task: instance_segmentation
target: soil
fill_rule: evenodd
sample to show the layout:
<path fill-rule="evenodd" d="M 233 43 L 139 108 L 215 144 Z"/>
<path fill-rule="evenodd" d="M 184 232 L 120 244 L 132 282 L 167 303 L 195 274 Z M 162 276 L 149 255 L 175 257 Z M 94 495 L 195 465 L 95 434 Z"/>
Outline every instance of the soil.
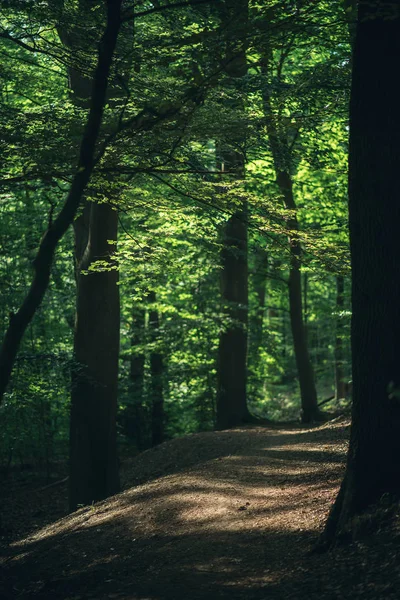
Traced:
<path fill-rule="evenodd" d="M 354 523 L 351 539 L 327 553 L 312 553 L 343 475 L 349 425 L 348 421 L 339 419 L 316 427 L 285 425 L 277 427 L 249 427 L 228 431 L 196 434 L 167 442 L 123 463 L 124 492 L 105 501 L 60 518 L 66 512 L 66 482 L 33 491 L 29 486 L 4 488 L 8 508 L 3 514 L 3 524 L 8 533 L 4 536 L 0 596 L 4 600 L 33 598 L 61 600 L 117 599 L 122 600 L 203 600 L 208 599 L 261 600 L 400 600 L 400 520 L 398 506 L 388 512 L 384 508 Z"/>

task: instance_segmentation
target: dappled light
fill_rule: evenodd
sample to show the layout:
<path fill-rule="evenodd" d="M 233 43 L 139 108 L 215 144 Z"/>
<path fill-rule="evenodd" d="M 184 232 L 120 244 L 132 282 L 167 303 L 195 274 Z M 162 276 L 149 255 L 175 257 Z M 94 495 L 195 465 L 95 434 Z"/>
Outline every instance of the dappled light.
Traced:
<path fill-rule="evenodd" d="M 76 590 L 106 573 L 123 595 L 140 590 L 151 595 L 153 585 L 157 591 L 155 597 L 173 598 L 173 578 L 188 578 L 190 593 L 196 594 L 196 579 L 207 577 L 210 588 L 222 595 L 237 592 L 243 587 L 260 592 L 269 586 L 276 585 L 287 575 L 286 561 L 295 559 L 300 543 L 304 550 L 314 542 L 342 474 L 347 428 L 339 423 L 329 428 L 280 430 L 253 428 L 213 434 L 200 434 L 172 441 L 132 459 L 126 466 L 125 480 L 127 489 L 119 495 L 92 507 L 86 507 L 14 544 L 9 568 L 21 569 L 28 575 L 27 586 L 30 578 L 43 580 L 43 597 L 51 592 L 55 598 L 62 596 L 67 585 Z M 54 578 L 53 573 L 58 554 L 63 564 L 63 576 Z M 147 481 L 129 488 L 130 471 Z M 162 474 L 149 477 L 148 470 L 155 459 Z M 179 454 L 184 445 L 187 454 Z M 338 455 L 341 462 L 330 460 Z M 287 446 L 287 437 L 294 442 Z"/>
<path fill-rule="evenodd" d="M 82 598 L 137 600 L 162 600 L 222 598 L 232 600 L 299 599 L 299 585 L 303 599 L 320 600 L 322 589 L 324 599 L 365 598 L 365 589 L 382 590 L 374 580 L 377 569 L 393 578 L 396 537 L 375 538 L 375 551 L 363 543 L 337 550 L 328 560 L 324 555 L 310 555 L 336 494 L 344 469 L 349 425 L 347 421 L 340 420 L 314 428 L 244 428 L 211 434 L 204 433 L 173 440 L 126 461 L 124 467 L 125 491 L 100 503 L 83 508 L 16 541 L 9 547 L 4 565 L 7 581 L 4 594 L 5 599 L 24 598 L 67 600 Z M 396 600 L 385 587 L 385 599 Z M 133 477 L 137 484 L 129 485 Z"/>
<path fill-rule="evenodd" d="M 398 176 L 400 169 L 400 99 L 397 73 L 400 54 L 400 0 L 8 0 L 0 3 L 0 600 L 400 600 L 400 266 Z"/>

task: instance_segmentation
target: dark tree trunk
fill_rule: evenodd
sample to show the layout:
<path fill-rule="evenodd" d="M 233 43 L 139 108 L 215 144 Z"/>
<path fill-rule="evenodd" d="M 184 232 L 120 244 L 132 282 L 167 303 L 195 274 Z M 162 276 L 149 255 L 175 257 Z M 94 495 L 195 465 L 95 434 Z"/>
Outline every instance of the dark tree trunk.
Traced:
<path fill-rule="evenodd" d="M 320 418 L 314 375 L 309 354 L 306 331 L 303 318 L 301 272 L 301 245 L 295 234 L 299 227 L 296 215 L 289 219 L 288 224 L 291 234 L 289 239 L 290 249 L 289 294 L 289 301 L 290 319 L 296 363 L 298 373 L 301 396 L 302 422 L 307 423 Z M 277 171 L 277 182 L 284 199 L 285 207 L 295 212 L 296 206 L 294 200 L 291 176 L 285 172 Z"/>
<path fill-rule="evenodd" d="M 313 371 L 309 355 L 305 329 L 302 317 L 301 288 L 301 275 L 298 266 L 292 266 L 289 276 L 289 290 L 290 318 L 294 347 L 296 363 L 298 373 L 301 396 L 302 420 L 304 423 L 308 423 L 319 418 L 319 412 Z"/>
<path fill-rule="evenodd" d="M 247 224 L 247 205 L 244 201 L 229 219 L 225 226 L 221 256 L 221 275 L 220 279 L 221 295 L 228 324 L 227 329 L 221 332 L 219 342 L 217 368 L 217 403 L 216 428 L 221 429 L 235 427 L 251 419 L 247 406 L 248 289 Z M 225 44 L 225 53 L 223 64 L 227 75 L 234 80 L 243 77 L 247 72 L 246 46 L 247 42 L 247 23 L 248 5 L 247 0 L 229 0 L 220 6 L 222 28 Z M 240 129 L 231 139 L 226 141 L 226 147 L 219 148 L 221 168 L 236 172 L 238 177 L 244 177 L 244 154 L 236 148 L 244 147 L 245 135 Z M 236 108 L 242 109 L 239 99 Z"/>
<path fill-rule="evenodd" d="M 260 353 L 263 343 L 263 332 L 265 312 L 266 289 L 268 266 L 268 255 L 265 249 L 261 248 L 257 251 L 254 269 L 251 278 L 252 285 L 254 292 L 256 304 L 249 316 L 249 344 L 248 361 L 249 383 L 254 394 L 258 395 L 258 388 L 262 386 L 262 382 L 259 376 L 260 360 Z"/>
<path fill-rule="evenodd" d="M 308 274 L 306 271 L 303 275 L 303 320 L 304 324 L 305 334 L 307 344 L 308 346 L 308 287 L 309 285 Z"/>
<path fill-rule="evenodd" d="M 116 240 L 118 219 L 117 211 L 107 204 L 90 203 L 84 210 L 90 210 L 89 234 L 86 248 L 79 266 L 77 297 L 77 312 L 74 345 L 74 364 L 71 399 L 70 445 L 70 509 L 74 510 L 81 504 L 85 505 L 119 492 L 116 435 L 116 424 L 120 312 L 119 303 L 118 270 L 83 273 L 97 260 L 112 262 L 110 255 L 114 247 L 109 245 L 108 240 Z"/>
<path fill-rule="evenodd" d="M 132 396 L 135 404 L 142 405 L 144 393 L 144 373 L 145 357 L 144 353 L 136 353 L 135 348 L 144 343 L 145 323 L 145 313 L 144 309 L 140 308 L 133 311 L 133 329 L 131 339 L 131 347 L 133 351 L 130 362 L 130 378 L 132 386 Z"/>
<path fill-rule="evenodd" d="M 283 198 L 284 206 L 292 212 L 288 221 L 290 254 L 289 289 L 289 298 L 290 318 L 301 396 L 302 422 L 308 423 L 321 418 L 317 397 L 314 375 L 309 355 L 306 332 L 303 317 L 301 271 L 301 258 L 302 254 L 301 245 L 298 234 L 299 228 L 296 212 L 296 205 L 293 192 L 293 184 L 290 170 L 291 164 L 290 150 L 284 136 L 280 135 L 273 114 L 268 85 L 264 85 L 263 96 L 264 110 L 267 122 L 268 136 L 276 174 L 276 181 Z M 262 70 L 265 76 L 269 76 L 269 51 L 267 50 L 263 53 Z"/>
<path fill-rule="evenodd" d="M 335 348 L 335 381 L 336 399 L 338 400 L 346 397 L 346 385 L 344 373 L 344 355 L 343 338 L 344 334 L 343 327 L 343 318 L 342 313 L 344 309 L 344 278 L 341 274 L 336 277 L 336 325 Z"/>
<path fill-rule="evenodd" d="M 79 504 L 89 504 L 119 491 L 116 438 L 116 429 L 120 312 L 119 301 L 118 272 L 114 270 L 86 274 L 85 270 L 98 260 L 109 262 L 113 248 L 107 241 L 117 242 L 118 216 L 110 204 L 99 204 L 86 200 L 82 214 L 74 221 L 77 294 L 74 346 L 74 368 L 72 374 L 70 431 L 70 500 L 70 510 L 75 510 Z M 85 1 L 79 5 L 82 28 L 76 26 L 70 31 L 60 31 L 60 36 L 71 51 L 79 51 L 83 46 L 88 52 L 94 41 L 85 37 L 85 28 L 92 17 L 89 4 Z M 69 84 L 74 103 L 81 108 L 87 107 L 90 76 L 70 67 L 69 72 Z M 110 96 L 118 95 L 118 91 L 113 84 Z"/>
<path fill-rule="evenodd" d="M 222 267 L 221 272 L 221 294 L 226 306 L 226 315 L 230 322 L 227 328 L 220 335 L 218 354 L 217 385 L 217 416 L 216 425 L 218 429 L 225 429 L 240 425 L 248 421 L 250 416 L 247 406 L 246 394 L 247 372 L 247 333 L 248 311 L 248 275 L 247 252 L 247 216 L 245 210 L 241 213 L 237 213 L 230 218 L 225 227 L 224 238 L 224 244 L 221 256 Z"/>
<path fill-rule="evenodd" d="M 57 218 L 49 223 L 49 227 L 43 237 L 33 264 L 34 268 L 34 276 L 25 300 L 16 314 L 11 315 L 10 323 L 5 335 L 0 352 L 0 404 L 3 397 L 10 378 L 16 355 L 23 336 L 30 322 L 40 305 L 49 283 L 51 267 L 56 247 L 75 217 L 94 168 L 95 149 L 102 119 L 111 64 L 120 26 L 120 20 L 121 0 L 107 2 L 107 25 L 99 45 L 99 56 L 94 78 L 88 118 L 80 147 L 78 166 L 65 202 Z"/>
<path fill-rule="evenodd" d="M 134 307 L 132 314 L 131 354 L 130 363 L 130 396 L 124 412 L 124 430 L 126 435 L 135 443 L 138 450 L 142 450 L 145 446 L 144 425 L 145 418 L 144 403 L 144 386 L 145 364 L 145 356 L 144 352 L 138 352 L 137 348 L 144 345 L 145 341 L 145 310 L 141 307 Z"/>
<path fill-rule="evenodd" d="M 160 338 L 160 330 L 159 315 L 157 310 L 154 306 L 149 309 L 149 329 L 150 339 L 152 346 L 150 357 L 151 392 L 152 408 L 152 446 L 159 444 L 164 440 L 164 398 L 163 387 L 164 365 L 163 355 L 159 348 Z M 153 305 L 156 301 L 156 292 L 150 292 L 149 297 L 149 302 Z"/>
<path fill-rule="evenodd" d="M 399 309 L 400 287 L 400 246 L 398 241 L 400 216 L 398 177 L 400 170 L 400 118 L 399 114 L 400 94 L 396 73 L 400 54 L 400 2 L 374 2 L 360 0 L 353 62 L 353 72 L 350 113 L 349 186 L 349 213 L 352 274 L 352 325 L 353 397 L 352 426 L 346 473 L 338 496 L 326 526 L 324 541 L 331 543 L 353 516 L 379 500 L 384 493 L 400 497 L 400 324 Z"/>

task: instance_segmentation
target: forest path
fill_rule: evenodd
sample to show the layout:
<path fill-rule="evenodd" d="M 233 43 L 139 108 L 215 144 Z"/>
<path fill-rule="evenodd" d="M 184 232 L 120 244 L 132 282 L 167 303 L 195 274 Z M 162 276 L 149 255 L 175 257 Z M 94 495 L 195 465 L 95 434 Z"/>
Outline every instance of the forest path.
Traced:
<path fill-rule="evenodd" d="M 348 422 L 336 421 L 317 427 L 245 428 L 222 432 L 203 433 L 174 440 L 141 454 L 126 464 L 124 474 L 126 491 L 92 507 L 82 509 L 11 545 L 4 566 L 4 598 L 42 598 L 71 600 L 104 599 L 134 600 L 227 599 L 233 600 L 280 599 L 306 600 L 360 598 L 394 600 L 400 597 L 393 580 L 396 571 L 399 583 L 398 538 L 385 536 L 378 549 L 367 542 L 355 543 L 327 555 L 310 555 L 342 477 L 348 433 Z"/>

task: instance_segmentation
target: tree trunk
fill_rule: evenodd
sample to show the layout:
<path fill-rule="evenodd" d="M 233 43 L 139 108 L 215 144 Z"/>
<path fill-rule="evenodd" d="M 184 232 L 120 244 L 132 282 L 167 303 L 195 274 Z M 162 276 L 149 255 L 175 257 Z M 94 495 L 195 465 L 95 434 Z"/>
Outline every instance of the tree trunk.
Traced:
<path fill-rule="evenodd" d="M 254 271 L 251 278 L 256 302 L 254 309 L 250 314 L 249 319 L 249 344 L 248 363 L 249 383 L 255 396 L 259 395 L 258 389 L 262 387 L 262 382 L 259 375 L 260 361 L 260 350 L 263 344 L 263 333 L 265 310 L 266 289 L 268 266 L 268 255 L 265 249 L 259 247 L 256 256 Z"/>
<path fill-rule="evenodd" d="M 120 20 L 121 0 L 107 1 L 107 23 L 105 31 L 99 44 L 99 56 L 94 78 L 88 118 L 80 147 L 78 166 L 65 202 L 60 212 L 55 220 L 50 219 L 49 226 L 42 239 L 33 264 L 34 268 L 34 276 L 28 292 L 19 310 L 10 316 L 10 323 L 5 335 L 0 352 L 0 404 L 3 398 L 10 378 L 14 362 L 23 336 L 29 324 L 40 305 L 49 283 L 51 267 L 56 247 L 75 217 L 94 168 L 95 150 L 103 114 L 110 69 L 120 26 Z"/>
<path fill-rule="evenodd" d="M 308 273 L 306 272 L 304 273 L 303 274 L 303 320 L 304 324 L 305 334 L 307 345 L 308 347 L 308 284 L 309 286 Z"/>
<path fill-rule="evenodd" d="M 302 317 L 301 286 L 301 274 L 299 268 L 291 266 L 289 277 L 289 292 L 290 318 L 294 347 L 296 363 L 299 379 L 301 395 L 302 419 L 303 423 L 308 423 L 319 418 L 319 412 L 313 372 L 309 355 L 305 329 Z"/>
<path fill-rule="evenodd" d="M 246 391 L 247 375 L 247 335 L 248 313 L 248 275 L 247 252 L 247 224 L 243 221 L 247 219 L 245 208 L 242 213 L 237 213 L 231 217 L 225 226 L 223 249 L 221 255 L 221 294 L 226 306 L 226 315 L 230 322 L 227 328 L 220 335 L 218 354 L 217 385 L 217 416 L 216 425 L 218 429 L 230 428 L 247 422 L 251 417 L 247 407 Z"/>
<path fill-rule="evenodd" d="M 76 316 L 74 342 L 74 366 L 72 374 L 70 432 L 70 455 L 69 500 L 70 510 L 75 510 L 78 506 L 102 499 L 119 491 L 119 482 L 117 461 L 116 426 L 120 314 L 118 279 L 118 273 L 115 269 L 87 274 L 85 272 L 95 261 L 102 260 L 112 264 L 111 255 L 113 248 L 107 241 L 117 242 L 118 213 L 110 204 L 98 204 L 87 199 L 82 213 L 74 223 L 75 243 L 75 270 L 77 286 Z M 69 48 L 76 51 L 88 44 L 85 34 L 87 23 L 92 17 L 89 4 L 85 1 L 79 5 L 82 28 L 76 26 L 70 31 L 60 30 L 60 37 Z M 87 107 L 90 76 L 70 67 L 69 72 L 69 85 L 74 103 L 81 108 Z M 119 94 L 113 84 L 110 96 Z"/>
<path fill-rule="evenodd" d="M 164 401 L 163 386 L 164 364 L 163 356 L 159 348 L 160 334 L 159 314 L 154 305 L 149 312 L 149 321 L 150 339 L 152 346 L 150 357 L 151 393 L 152 405 L 152 445 L 154 446 L 161 443 L 164 438 Z M 149 297 L 149 301 L 152 305 L 156 302 L 156 292 L 150 292 Z"/>
<path fill-rule="evenodd" d="M 285 207 L 293 211 L 293 215 L 288 221 L 288 225 L 291 232 L 289 239 L 290 251 L 289 292 L 289 301 L 290 319 L 296 363 L 298 373 L 301 396 L 302 420 L 306 424 L 320 418 L 314 375 L 309 355 L 306 332 L 303 318 L 301 272 L 301 246 L 295 232 L 300 230 L 295 212 L 296 206 L 294 200 L 291 177 L 287 172 L 277 171 L 277 182 L 284 199 Z"/>
<path fill-rule="evenodd" d="M 248 293 L 247 222 L 247 203 L 243 202 L 226 223 L 223 238 L 223 247 L 221 253 L 221 266 L 220 287 L 225 313 L 229 322 L 227 329 L 221 332 L 219 342 L 217 368 L 217 403 L 216 428 L 221 429 L 234 427 L 249 421 L 251 417 L 247 407 L 247 399 Z M 247 74 L 247 61 L 246 57 L 248 0 L 229 0 L 220 6 L 222 28 L 225 44 L 224 68 L 228 76 L 235 80 Z M 234 139 L 227 140 L 227 147 L 221 147 L 219 159 L 222 171 L 225 167 L 238 173 L 238 177 L 244 177 L 244 155 L 236 149 L 243 146 L 245 141 L 245 132 L 238 131 Z"/>
<path fill-rule="evenodd" d="M 146 446 L 145 442 L 144 429 L 145 414 L 144 409 L 144 386 L 145 364 L 145 354 L 136 350 L 138 346 L 143 346 L 145 339 L 145 310 L 140 307 L 134 307 L 132 314 L 131 354 L 130 363 L 130 397 L 124 412 L 124 430 L 127 437 L 134 441 L 138 450 L 142 450 Z"/>
<path fill-rule="evenodd" d="M 343 328 L 342 314 L 344 307 L 344 278 L 341 274 L 336 277 L 336 325 L 335 348 L 335 380 L 336 400 L 346 397 L 346 383 L 344 377 L 344 358 L 343 337 L 344 333 Z"/>
<path fill-rule="evenodd" d="M 292 212 L 288 220 L 290 253 L 289 296 L 290 319 L 301 394 L 302 422 L 308 423 L 321 418 L 317 397 L 314 375 L 309 355 L 306 332 L 303 317 L 302 301 L 301 260 L 302 251 L 298 235 L 299 227 L 296 212 L 296 205 L 293 192 L 293 184 L 290 172 L 291 159 L 290 150 L 284 137 L 280 136 L 274 120 L 268 86 L 264 84 L 263 97 L 264 110 L 267 121 L 268 136 L 276 174 L 276 181 L 283 198 L 284 206 Z M 263 51 L 262 71 L 267 78 L 269 74 L 269 51 Z"/>
<path fill-rule="evenodd" d="M 113 247 L 107 241 L 117 239 L 118 212 L 108 204 L 89 203 L 84 210 L 90 210 L 89 234 L 86 248 L 79 266 L 77 297 L 77 310 L 74 346 L 74 365 L 72 382 L 71 405 L 70 438 L 70 510 L 74 510 L 81 504 L 85 505 L 119 492 L 116 435 L 116 425 L 120 310 L 119 303 L 118 270 L 84 273 L 97 259 L 112 264 L 110 257 Z"/>
<path fill-rule="evenodd" d="M 349 189 L 349 213 L 352 274 L 352 327 L 353 395 L 352 426 L 346 473 L 338 496 L 327 522 L 323 541 L 330 545 L 348 523 L 352 516 L 362 511 L 386 494 L 400 498 L 400 322 L 398 305 L 400 296 L 400 248 L 398 240 L 398 225 L 400 221 L 400 204 L 398 200 L 398 174 L 400 170 L 400 119 L 399 115 L 400 95 L 397 79 L 392 75 L 396 72 L 400 50 L 400 0 L 391 3 L 360 0 L 353 62 L 353 75 L 350 108 Z"/>

